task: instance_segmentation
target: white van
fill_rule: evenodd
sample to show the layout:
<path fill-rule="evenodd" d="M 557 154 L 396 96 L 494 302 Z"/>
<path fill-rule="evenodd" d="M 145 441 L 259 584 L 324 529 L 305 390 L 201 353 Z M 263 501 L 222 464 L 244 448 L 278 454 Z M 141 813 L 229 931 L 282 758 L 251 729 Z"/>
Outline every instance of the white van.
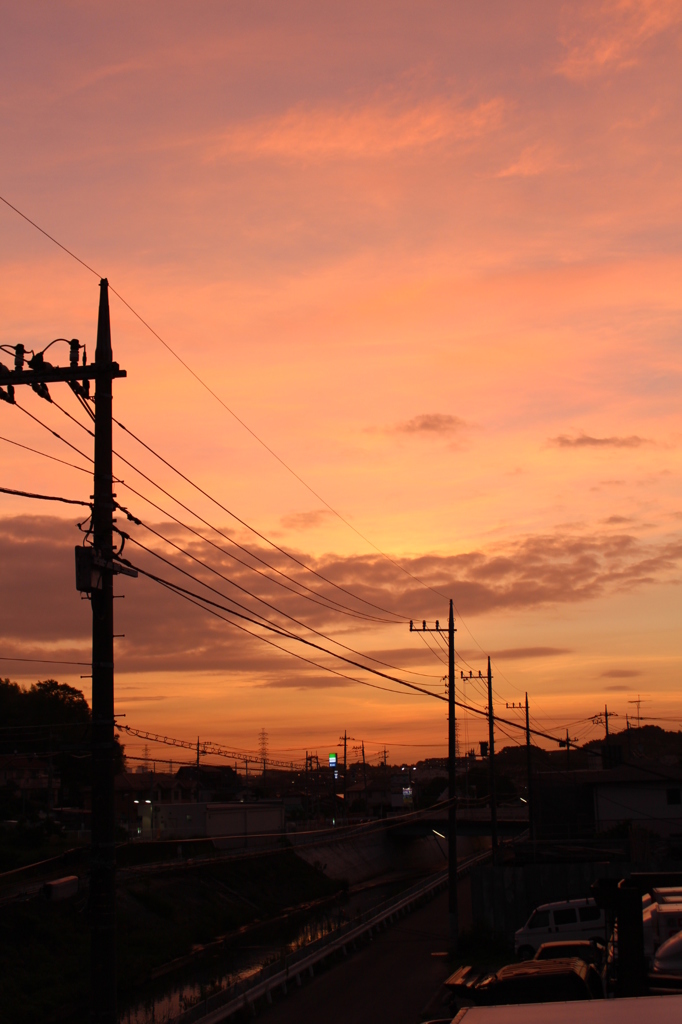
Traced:
<path fill-rule="evenodd" d="M 543 942 L 553 941 L 604 938 L 605 928 L 605 912 L 598 907 L 593 899 L 578 899 L 576 900 L 556 902 L 541 905 L 532 914 L 524 926 L 515 932 L 515 952 L 522 957 L 532 957 Z"/>

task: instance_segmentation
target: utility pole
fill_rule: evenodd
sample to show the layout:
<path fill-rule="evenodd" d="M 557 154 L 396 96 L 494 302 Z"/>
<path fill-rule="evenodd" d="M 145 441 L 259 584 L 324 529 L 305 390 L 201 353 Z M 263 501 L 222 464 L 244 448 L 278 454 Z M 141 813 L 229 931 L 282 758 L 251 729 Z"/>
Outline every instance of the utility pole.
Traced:
<path fill-rule="evenodd" d="M 457 869 L 457 825 L 456 802 L 456 735 L 455 702 L 455 633 L 453 600 L 449 602 L 448 636 L 448 815 L 448 859 L 449 893 L 448 907 L 451 943 L 456 950 L 459 929 L 458 914 Z M 438 619 L 433 627 L 427 627 L 425 619 L 422 623 L 421 632 L 442 632 Z M 414 623 L 410 620 L 410 631 L 414 631 Z"/>
<path fill-rule="evenodd" d="M 454 619 L 453 602 L 451 598 L 449 608 L 448 635 L 448 764 L 449 805 L 448 812 L 448 859 L 450 936 L 455 948 L 458 941 L 459 932 L 457 878 L 457 827 L 456 804 L 456 731 L 455 708 L 455 664 Z"/>
<path fill-rule="evenodd" d="M 497 830 L 496 797 L 494 755 L 494 714 L 492 688 L 491 660 L 488 655 L 487 675 L 488 685 L 488 707 L 489 729 L 489 778 L 492 853 L 493 865 L 496 861 L 498 841 Z"/>
<path fill-rule="evenodd" d="M 533 810 L 532 760 L 531 745 L 531 737 L 529 719 L 529 706 L 528 695 L 526 691 L 525 699 L 526 735 L 527 761 L 527 793 L 528 805 L 529 833 L 532 844 L 535 840 L 535 826 Z"/>
<path fill-rule="evenodd" d="M 92 840 L 90 894 L 92 940 L 91 991 L 93 1024 L 115 1024 L 116 1011 L 115 874 L 114 745 L 114 711 L 113 572 L 111 566 L 113 555 L 113 518 L 114 506 L 112 452 L 112 353 L 107 280 L 100 282 L 100 297 L 96 348 L 94 469 L 93 542 L 94 551 L 105 563 L 100 572 L 100 586 L 91 591 L 92 620 Z"/>
<path fill-rule="evenodd" d="M 566 734 L 566 740 L 567 758 L 567 762 L 566 766 L 568 771 L 570 768 L 570 746 L 569 731 L 567 727 Z"/>
<path fill-rule="evenodd" d="M 90 596 L 92 612 L 92 717 L 91 730 L 92 798 L 90 894 L 91 960 L 91 1021 L 95 1024 L 116 1024 L 115 893 L 114 732 L 113 575 L 119 573 L 137 577 L 137 572 L 118 562 L 113 542 L 115 501 L 112 467 L 112 379 L 127 376 L 112 359 L 107 279 L 101 279 L 95 361 L 87 365 L 84 346 L 76 339 L 70 341 L 69 368 L 54 366 L 44 359 L 44 350 L 33 354 L 25 368 L 25 347 L 18 343 L 14 348 L 14 371 L 0 365 L 0 400 L 15 404 L 14 387 L 28 384 L 43 399 L 52 402 L 47 385 L 54 382 L 66 382 L 84 405 L 89 397 L 90 380 L 95 380 L 94 447 L 94 481 L 92 501 L 92 543 L 75 548 L 77 589 Z M 79 354 L 82 348 L 84 358 L 79 366 Z"/>
<path fill-rule="evenodd" d="M 344 746 L 344 770 L 343 791 L 344 801 L 343 799 L 344 813 L 344 819 L 347 819 L 347 807 L 346 803 L 347 797 L 347 732 L 345 728 L 343 740 Z"/>
<path fill-rule="evenodd" d="M 366 766 L 365 755 L 364 740 L 362 742 L 362 751 L 363 773 L 364 795 L 365 799 L 366 811 L 368 811 L 367 785 Z"/>
<path fill-rule="evenodd" d="M 609 721 L 608 723 L 609 716 L 608 709 L 605 703 L 604 719 L 605 721 L 605 732 L 607 744 L 609 739 Z"/>

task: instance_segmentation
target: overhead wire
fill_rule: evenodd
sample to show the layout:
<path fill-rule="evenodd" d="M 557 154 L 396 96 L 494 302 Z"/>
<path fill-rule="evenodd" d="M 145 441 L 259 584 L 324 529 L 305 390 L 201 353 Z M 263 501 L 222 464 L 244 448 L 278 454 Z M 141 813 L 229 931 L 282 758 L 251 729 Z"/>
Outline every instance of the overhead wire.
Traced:
<path fill-rule="evenodd" d="M 311 573 L 326 583 L 333 586 L 358 601 L 389 615 L 398 616 L 399 613 L 376 604 L 358 595 L 346 588 L 324 576 L 272 540 L 247 522 L 219 501 L 140 438 L 131 430 L 114 417 L 112 417 L 114 423 L 176 474 L 205 497 L 260 539 L 304 569 Z"/>
<path fill-rule="evenodd" d="M 128 560 L 122 559 L 126 564 L 135 569 L 142 575 L 154 581 L 209 612 L 214 613 L 216 608 L 268 630 L 288 639 L 292 639 L 318 650 L 362 670 L 427 696 L 446 702 L 449 699 L 445 696 L 398 677 L 392 676 L 370 666 L 363 665 L 335 652 L 329 651 L 312 641 L 282 629 L 250 618 L 243 614 L 224 607 L 205 597 L 149 572 Z M 254 633 L 220 614 L 216 616 L 257 638 L 265 641 L 285 652 L 303 660 L 308 660 L 286 648 L 282 648 L 262 635 Z M 488 714 L 473 706 L 455 700 L 456 706 L 463 707 L 486 718 Z M 530 730 L 534 735 L 538 735 L 557 743 L 561 742 L 558 738 L 539 730 Z M 515 728 L 526 729 L 518 723 L 496 716 L 495 721 L 500 721 Z M 338 675 L 337 671 L 327 666 L 313 663 L 317 667 Z M 352 681 L 365 685 L 365 681 L 352 677 Z"/>
<path fill-rule="evenodd" d="M 237 583 L 231 580 L 218 570 L 169 539 L 155 529 L 140 521 L 141 526 L 166 543 L 173 547 L 179 552 L 215 574 L 253 599 L 265 605 L 277 614 L 286 618 L 330 643 L 336 644 L 349 652 L 372 661 L 385 667 L 398 671 L 397 667 L 393 665 L 364 652 L 360 652 L 318 630 L 251 592 Z M 156 552 L 142 544 L 134 537 L 126 535 L 131 541 L 170 566 L 179 570 L 225 599 L 254 614 L 258 614 L 239 602 L 217 590 L 192 574 L 188 573 Z M 440 678 L 428 673 L 429 678 L 435 679 Z M 427 675 L 418 672 L 414 674 Z"/>
<path fill-rule="evenodd" d="M 132 563 L 128 564 L 149 578 L 209 605 L 276 634 L 284 638 L 292 639 L 355 667 L 381 677 L 429 696 L 436 696 L 441 700 L 440 695 L 406 680 L 395 677 L 330 650 L 311 640 L 275 624 L 262 617 L 258 620 L 241 612 L 222 606 L 205 597 L 146 571 Z M 141 543 L 134 538 L 130 538 L 134 543 L 201 585 L 213 591 L 213 588 L 177 565 Z M 224 597 L 218 590 L 214 592 Z M 231 599 L 231 603 L 238 604 Z"/>
<path fill-rule="evenodd" d="M 0 493 L 40 500 L 58 502 L 75 505 L 91 507 L 91 502 L 67 498 L 60 496 L 48 495 L 4 487 L 0 485 Z"/>
<path fill-rule="evenodd" d="M 57 457 L 33 448 L 29 446 L 0 435 L 0 441 L 4 441 L 11 444 L 59 463 L 63 465 L 77 470 L 81 472 L 87 473 L 91 472 L 87 468 L 68 462 Z"/>
<path fill-rule="evenodd" d="M 426 582 L 390 556 L 375 544 L 325 499 L 247 424 L 208 384 L 122 295 L 117 289 L 109 285 L 110 290 L 129 311 L 163 346 L 184 368 L 255 440 L 331 512 L 352 531 L 384 558 L 422 586 L 448 601 L 447 595 Z M 90 265 L 6 198 L 0 194 L 0 201 L 26 222 L 92 274 L 101 279 L 101 275 Z M 457 610 L 458 617 L 475 643 L 483 653 L 486 653 L 461 615 Z M 504 674 L 498 667 L 499 674 L 514 689 L 521 692 Z"/>
<path fill-rule="evenodd" d="M 305 584 L 279 569 L 258 555 L 249 548 L 241 544 L 188 506 L 120 453 L 113 448 L 113 454 L 134 471 L 163 493 L 163 494 L 201 522 L 237 548 L 274 572 L 293 583 L 306 592 L 297 596 L 306 597 L 306 593 L 314 595 L 315 603 L 327 602 L 327 605 L 332 605 L 355 618 L 364 618 L 369 621 L 373 621 L 394 624 L 399 624 L 397 619 L 388 620 L 380 618 L 357 609 L 353 609 L 331 597 L 313 590 Z M 79 427 L 91 436 L 94 436 L 90 430 L 53 400 L 54 405 Z M 153 505 L 155 504 L 142 495 L 124 480 L 120 479 L 116 481 Z M 254 572 L 260 571 L 228 552 L 224 552 Z M 340 589 L 366 604 L 372 604 L 332 582 L 331 585 Z M 311 568 L 310 571 L 326 582 L 331 582 Z M 187 529 L 191 529 L 185 524 L 181 524 L 180 520 L 174 520 Z M 387 614 L 394 614 L 387 610 Z M 270 579 L 266 574 L 260 573 Z M 305 567 L 305 563 L 299 563 Z"/>

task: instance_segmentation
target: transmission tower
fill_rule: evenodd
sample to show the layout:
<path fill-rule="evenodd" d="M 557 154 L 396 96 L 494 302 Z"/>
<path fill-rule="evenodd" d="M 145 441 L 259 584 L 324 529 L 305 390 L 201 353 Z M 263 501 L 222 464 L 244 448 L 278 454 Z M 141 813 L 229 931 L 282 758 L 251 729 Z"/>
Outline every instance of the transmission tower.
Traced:
<path fill-rule="evenodd" d="M 268 757 L 268 734 L 264 728 L 262 728 L 259 734 L 259 756 L 262 762 L 263 776 L 266 772 L 266 764 Z"/>

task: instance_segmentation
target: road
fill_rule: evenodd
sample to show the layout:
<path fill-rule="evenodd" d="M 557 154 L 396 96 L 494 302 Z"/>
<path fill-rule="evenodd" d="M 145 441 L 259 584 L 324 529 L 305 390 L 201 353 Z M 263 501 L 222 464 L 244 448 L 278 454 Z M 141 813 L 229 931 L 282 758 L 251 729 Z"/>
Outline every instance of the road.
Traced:
<path fill-rule="evenodd" d="M 448 942 L 447 916 L 448 890 L 376 936 L 372 943 L 360 947 L 345 960 L 336 960 L 333 966 L 319 973 L 300 988 L 290 984 L 288 995 L 280 997 L 277 1003 L 259 1013 L 267 1024 L 317 1024 L 324 1021 L 343 1021 L 352 1024 L 417 1024 L 421 1010 L 450 972 L 447 960 L 430 954 L 446 950 Z"/>

